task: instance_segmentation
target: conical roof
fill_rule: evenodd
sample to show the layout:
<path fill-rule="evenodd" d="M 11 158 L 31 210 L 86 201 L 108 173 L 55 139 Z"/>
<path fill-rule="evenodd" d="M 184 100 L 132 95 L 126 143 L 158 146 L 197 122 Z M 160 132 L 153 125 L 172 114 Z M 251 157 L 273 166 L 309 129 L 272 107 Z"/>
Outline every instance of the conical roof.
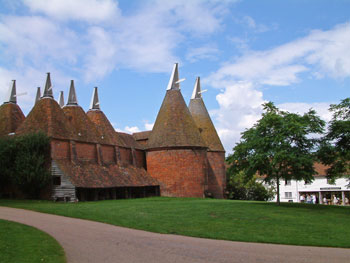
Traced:
<path fill-rule="evenodd" d="M 100 134 L 96 126 L 89 118 L 84 111 L 80 106 L 67 106 L 67 105 L 63 107 L 63 111 L 67 117 L 69 121 L 70 124 L 75 128 L 77 140 L 81 141 L 97 143 L 106 143 L 106 139 Z"/>
<path fill-rule="evenodd" d="M 201 94 L 200 80 L 201 79 L 197 78 L 192 97 L 189 104 L 189 110 L 193 118 L 196 125 L 199 129 L 201 136 L 206 144 L 209 148 L 208 151 L 225 151 L 220 139 L 210 117 L 203 100 Z"/>
<path fill-rule="evenodd" d="M 4 136 L 9 134 L 15 132 L 18 127 L 22 124 L 25 119 L 25 117 L 22 111 L 18 105 L 14 103 L 4 103 L 4 104 L 0 106 L 0 136 Z"/>
<path fill-rule="evenodd" d="M 89 110 L 86 114 L 89 119 L 94 123 L 99 131 L 99 132 L 104 138 L 106 144 L 111 144 L 119 146 L 126 147 L 125 143 L 121 137 L 115 132 L 115 130 L 105 115 L 101 110 Z"/>
<path fill-rule="evenodd" d="M 93 110 L 98 110 L 100 109 L 98 93 L 97 87 L 95 87 L 93 91 L 92 100 L 91 98 L 90 108 L 88 109 Z"/>
<path fill-rule="evenodd" d="M 25 134 L 25 133 L 42 131 L 50 137 L 60 139 L 75 139 L 75 135 L 74 128 L 70 126 L 68 120 L 63 111 L 56 101 L 53 99 L 48 97 L 44 97 L 37 101 L 36 103 L 21 126 L 16 130 L 16 134 Z"/>
<path fill-rule="evenodd" d="M 180 90 L 179 85 L 177 63 L 174 67 L 173 72 L 171 76 L 166 94 L 160 109 L 158 115 L 148 142 L 148 149 L 156 148 L 179 147 L 206 147 L 206 146 L 200 135 L 199 131 L 187 107 Z"/>

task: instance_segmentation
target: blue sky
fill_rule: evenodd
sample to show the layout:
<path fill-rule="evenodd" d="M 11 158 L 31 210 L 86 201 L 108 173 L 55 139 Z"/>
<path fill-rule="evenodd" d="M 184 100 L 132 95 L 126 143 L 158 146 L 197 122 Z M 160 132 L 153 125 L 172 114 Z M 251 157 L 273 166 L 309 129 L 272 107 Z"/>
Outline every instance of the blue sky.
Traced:
<path fill-rule="evenodd" d="M 173 63 L 179 62 L 180 78 L 187 78 L 181 85 L 182 93 L 187 103 L 190 98 L 196 76 L 201 76 L 202 88 L 208 90 L 203 96 L 226 150 L 230 151 L 240 137 L 240 133 L 253 125 L 260 116 L 263 102 L 272 101 L 282 109 L 302 113 L 313 107 L 323 119 L 330 120 L 328 109 L 330 103 L 336 103 L 350 95 L 350 0 L 327 1 L 323 0 L 272 0 L 210 1 L 184 0 L 174 1 L 154 0 L 150 1 L 74 0 L 34 0 L 12 1 L 0 0 L 0 97 L 3 102 L 11 80 L 16 78 L 18 93 L 25 92 L 29 94 L 18 97 L 18 103 L 26 115 L 33 106 L 36 87 L 44 85 L 46 72 L 51 72 L 55 99 L 62 89 L 67 96 L 71 78 L 75 80 L 79 104 L 87 111 L 94 86 L 99 86 L 100 106 L 117 130 L 133 132 L 151 129 L 165 94 Z"/>

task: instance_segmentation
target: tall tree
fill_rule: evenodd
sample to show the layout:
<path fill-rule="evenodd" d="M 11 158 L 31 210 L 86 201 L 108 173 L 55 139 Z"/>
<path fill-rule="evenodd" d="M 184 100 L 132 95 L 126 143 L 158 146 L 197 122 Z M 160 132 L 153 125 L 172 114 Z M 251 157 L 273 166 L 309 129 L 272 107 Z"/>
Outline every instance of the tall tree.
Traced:
<path fill-rule="evenodd" d="M 316 172 L 313 165 L 315 157 L 314 153 L 318 140 L 309 135 L 322 133 L 325 125 L 324 121 L 319 118 L 314 110 L 310 110 L 306 113 L 301 115 L 280 110 L 271 102 L 263 104 L 264 111 L 260 120 L 251 128 L 242 133 L 241 141 L 233 148 L 234 153 L 228 157 L 228 162 L 232 165 L 232 169 L 237 171 L 245 171 L 246 179 L 248 180 L 258 173 L 265 177 L 265 182 L 272 182 L 276 183 L 277 193 L 277 203 L 280 204 L 280 196 L 279 185 L 281 179 L 288 180 L 304 180 L 308 182 L 313 180 L 313 176 Z"/>
<path fill-rule="evenodd" d="M 334 104 L 330 105 L 330 110 L 333 114 L 332 120 L 330 121 L 327 133 L 323 138 L 319 153 L 320 160 L 325 164 L 331 166 L 327 171 L 327 176 L 332 179 L 345 176 L 350 177 L 350 98 L 346 98 L 338 104 Z"/>

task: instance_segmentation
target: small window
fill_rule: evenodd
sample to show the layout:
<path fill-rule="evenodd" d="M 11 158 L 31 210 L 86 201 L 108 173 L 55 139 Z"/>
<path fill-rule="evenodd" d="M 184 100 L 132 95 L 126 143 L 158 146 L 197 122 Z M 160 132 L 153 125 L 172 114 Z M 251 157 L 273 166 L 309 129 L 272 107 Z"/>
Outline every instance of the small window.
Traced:
<path fill-rule="evenodd" d="M 53 185 L 61 185 L 61 177 L 57 176 L 53 177 Z"/>
<path fill-rule="evenodd" d="M 285 198 L 292 198 L 292 192 L 285 192 Z"/>
<path fill-rule="evenodd" d="M 286 178 L 285 183 L 285 185 L 291 185 L 291 180 L 287 180 Z"/>

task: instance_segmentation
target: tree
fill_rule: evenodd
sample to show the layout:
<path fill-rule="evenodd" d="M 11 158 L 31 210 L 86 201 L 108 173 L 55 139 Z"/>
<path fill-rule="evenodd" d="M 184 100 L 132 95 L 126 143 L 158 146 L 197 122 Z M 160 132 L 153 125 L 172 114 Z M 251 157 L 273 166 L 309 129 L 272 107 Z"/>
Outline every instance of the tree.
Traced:
<path fill-rule="evenodd" d="M 346 98 L 338 104 L 334 104 L 330 105 L 330 110 L 333 114 L 332 119 L 329 123 L 328 130 L 326 134 L 322 139 L 321 146 L 319 152 L 319 157 L 323 164 L 331 166 L 327 170 L 327 175 L 330 179 L 334 179 L 340 177 L 345 176 L 349 177 L 350 171 L 350 98 Z"/>
<path fill-rule="evenodd" d="M 243 171 L 236 173 L 232 173 L 231 167 L 227 171 L 227 186 L 226 188 L 229 193 L 229 198 L 236 200 L 250 200 L 263 201 L 267 201 L 273 198 L 275 193 L 274 194 L 273 188 L 266 189 L 259 181 L 258 183 L 255 176 L 248 181 L 246 181 L 245 175 Z"/>
<path fill-rule="evenodd" d="M 44 133 L 37 133 L 18 136 L 0 138 L 0 195 L 8 188 L 16 187 L 29 197 L 33 198 L 37 198 L 40 193 L 40 191 L 49 185 L 51 178 L 49 170 L 50 160 L 50 144 L 49 139 Z"/>
<path fill-rule="evenodd" d="M 288 180 L 294 179 L 309 182 L 313 180 L 313 176 L 316 172 L 313 165 L 316 157 L 314 153 L 318 141 L 309 135 L 322 133 L 324 128 L 325 123 L 317 116 L 315 111 L 310 109 L 307 113 L 301 115 L 280 110 L 271 102 L 263 104 L 264 111 L 260 120 L 251 128 L 243 132 L 240 142 L 233 149 L 234 153 L 228 157 L 228 161 L 232 166 L 232 170 L 236 172 L 244 171 L 247 180 L 258 174 L 265 177 L 265 182 L 275 182 L 277 190 L 277 203 L 280 204 L 279 183 L 281 179 Z"/>

